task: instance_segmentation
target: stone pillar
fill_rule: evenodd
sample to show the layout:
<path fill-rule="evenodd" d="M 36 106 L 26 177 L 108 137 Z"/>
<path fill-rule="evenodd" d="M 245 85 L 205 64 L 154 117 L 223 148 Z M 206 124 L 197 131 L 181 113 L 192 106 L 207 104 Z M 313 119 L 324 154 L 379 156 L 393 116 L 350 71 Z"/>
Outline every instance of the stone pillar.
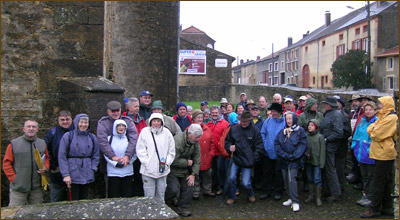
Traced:
<path fill-rule="evenodd" d="M 105 3 L 105 47 L 104 62 L 105 76 L 124 88 L 126 97 L 137 97 L 142 90 L 148 90 L 154 95 L 153 100 L 161 99 L 166 110 L 173 110 L 176 104 L 178 43 L 179 17 L 179 2 L 159 2 L 113 1 Z"/>

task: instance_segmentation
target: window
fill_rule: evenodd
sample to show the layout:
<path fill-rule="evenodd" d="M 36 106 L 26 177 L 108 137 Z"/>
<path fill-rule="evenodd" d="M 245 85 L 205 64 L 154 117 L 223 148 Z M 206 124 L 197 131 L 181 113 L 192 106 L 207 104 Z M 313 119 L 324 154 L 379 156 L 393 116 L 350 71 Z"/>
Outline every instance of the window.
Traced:
<path fill-rule="evenodd" d="M 276 62 L 274 64 L 274 71 L 278 71 L 279 64 L 280 63 Z"/>
<path fill-rule="evenodd" d="M 298 61 L 295 61 L 295 70 L 298 70 Z"/>
<path fill-rule="evenodd" d="M 269 83 L 270 85 L 274 85 L 273 82 L 273 78 L 271 77 L 269 77 Z"/>
<path fill-rule="evenodd" d="M 383 78 L 383 88 L 386 90 L 394 90 L 396 86 L 396 77 L 392 76 L 388 76 L 388 77 Z"/>
<path fill-rule="evenodd" d="M 269 72 L 273 72 L 273 64 L 271 63 L 269 63 Z"/>
<path fill-rule="evenodd" d="M 355 34 L 358 35 L 360 34 L 360 28 L 358 28 L 355 30 Z"/>
<path fill-rule="evenodd" d="M 364 50 L 365 51 L 369 50 L 368 49 L 368 38 L 363 38 L 362 43 L 363 44 L 362 47 Z"/>
<path fill-rule="evenodd" d="M 363 33 L 367 32 L 368 30 L 368 25 L 364 25 L 363 28 Z"/>
<path fill-rule="evenodd" d="M 345 45 L 343 44 L 339 45 L 338 45 L 336 49 L 337 51 L 336 50 L 337 54 L 336 52 L 336 58 L 338 58 L 340 56 L 345 54 Z"/>
<path fill-rule="evenodd" d="M 388 57 L 387 59 L 386 57 L 387 63 L 387 71 L 393 71 L 394 59 L 393 57 Z"/>
<path fill-rule="evenodd" d="M 295 53 L 294 52 L 296 51 L 292 50 L 291 53 L 291 58 L 295 58 Z"/>
<path fill-rule="evenodd" d="M 322 41 L 322 46 L 325 46 L 325 40 Z"/>
<path fill-rule="evenodd" d="M 292 70 L 295 70 L 295 62 L 293 62 L 291 63 L 292 67 Z"/>
<path fill-rule="evenodd" d="M 286 60 L 289 60 L 289 56 L 290 52 L 286 52 Z"/>
<path fill-rule="evenodd" d="M 308 52 L 308 46 L 305 47 L 305 52 Z"/>
<path fill-rule="evenodd" d="M 339 40 L 343 40 L 343 34 L 340 34 L 339 36 Z"/>
<path fill-rule="evenodd" d="M 328 76 L 325 76 L 325 83 L 328 83 Z"/>
<path fill-rule="evenodd" d="M 357 50 L 361 50 L 361 40 L 356 40 L 355 43 L 355 49 Z"/>
<path fill-rule="evenodd" d="M 290 78 L 291 77 L 287 77 L 287 83 L 291 83 Z"/>
<path fill-rule="evenodd" d="M 315 85 L 315 77 L 313 77 L 313 85 Z"/>
<path fill-rule="evenodd" d="M 285 62 L 281 61 L 281 68 L 283 71 L 284 67 L 284 63 Z"/>

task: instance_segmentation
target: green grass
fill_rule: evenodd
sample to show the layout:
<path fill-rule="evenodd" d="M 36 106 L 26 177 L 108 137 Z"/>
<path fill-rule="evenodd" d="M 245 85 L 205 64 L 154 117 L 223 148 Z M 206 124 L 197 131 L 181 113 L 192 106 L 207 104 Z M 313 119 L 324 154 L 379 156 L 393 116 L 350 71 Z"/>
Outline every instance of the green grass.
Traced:
<path fill-rule="evenodd" d="M 201 109 L 200 108 L 201 101 L 184 101 L 183 103 L 188 106 L 189 106 L 189 105 L 193 107 L 193 110 L 197 109 Z M 220 106 L 220 101 L 207 101 L 209 105 L 208 105 L 210 109 L 213 105 L 215 105 Z"/>

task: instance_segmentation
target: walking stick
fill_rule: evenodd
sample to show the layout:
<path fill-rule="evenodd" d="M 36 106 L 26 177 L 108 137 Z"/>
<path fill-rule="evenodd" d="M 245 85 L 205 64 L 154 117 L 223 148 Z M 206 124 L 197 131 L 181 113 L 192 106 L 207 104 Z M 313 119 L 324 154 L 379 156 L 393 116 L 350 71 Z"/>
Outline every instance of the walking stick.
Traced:
<path fill-rule="evenodd" d="M 72 201 L 72 197 L 71 188 L 68 188 L 69 194 L 69 201 Z"/>

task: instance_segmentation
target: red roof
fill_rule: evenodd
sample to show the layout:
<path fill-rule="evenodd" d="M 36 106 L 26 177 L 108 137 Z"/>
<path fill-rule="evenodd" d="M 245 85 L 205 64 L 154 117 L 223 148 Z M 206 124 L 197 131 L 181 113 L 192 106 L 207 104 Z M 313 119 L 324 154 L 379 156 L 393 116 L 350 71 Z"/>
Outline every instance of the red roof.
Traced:
<path fill-rule="evenodd" d="M 386 57 L 398 55 L 397 56 L 399 55 L 399 46 L 396 47 L 391 49 L 389 49 L 380 53 L 375 56 L 377 57 Z"/>
<path fill-rule="evenodd" d="M 190 27 L 183 30 L 181 31 L 184 33 L 204 33 L 204 34 L 206 33 L 197 28 L 193 26 L 190 26 Z"/>

